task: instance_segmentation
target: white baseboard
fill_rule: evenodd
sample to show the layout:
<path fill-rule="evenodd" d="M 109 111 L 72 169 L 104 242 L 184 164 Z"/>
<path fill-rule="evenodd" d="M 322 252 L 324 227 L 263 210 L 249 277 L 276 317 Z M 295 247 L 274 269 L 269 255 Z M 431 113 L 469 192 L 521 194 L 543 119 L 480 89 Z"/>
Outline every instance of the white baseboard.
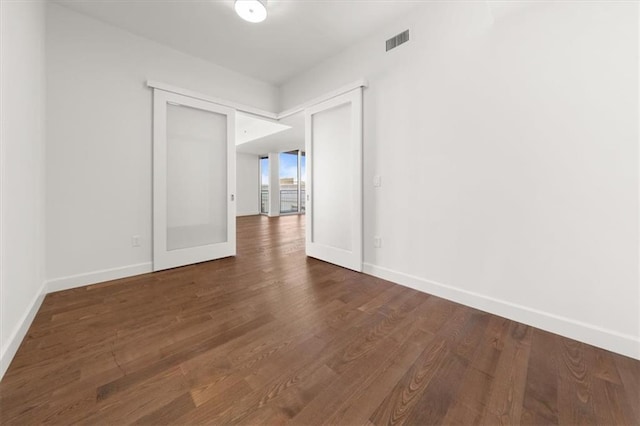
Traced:
<path fill-rule="evenodd" d="M 640 340 L 636 337 L 557 315 L 458 288 L 368 263 L 363 263 L 363 272 L 419 291 L 433 295 L 535 327 L 617 353 L 640 360 Z"/>
<path fill-rule="evenodd" d="M 102 282 L 129 277 L 146 273 L 152 272 L 152 262 L 143 263 L 108 269 L 58 278 L 47 281 L 46 292 L 50 293 Z"/>
<path fill-rule="evenodd" d="M 371 264 L 364 263 L 363 272 L 422 292 L 430 294 L 532 326 L 640 360 L 640 340 L 632 336 L 535 309 L 458 288 Z M 64 277 L 45 282 L 10 338 L 0 357 L 0 379 L 4 375 L 27 332 L 47 293 L 143 274 L 152 271 L 152 262 L 138 264 Z"/>
<path fill-rule="evenodd" d="M 2 353 L 0 356 L 0 379 L 3 377 L 28 331 L 28 330 L 40 307 L 46 295 L 46 282 L 45 281 L 34 298 L 29 308 L 22 317 L 17 328 L 13 332 L 8 340 L 8 344 L 2 349 Z"/>
<path fill-rule="evenodd" d="M 41 305 L 47 293 L 49 293 L 83 286 L 147 273 L 152 271 L 152 262 L 143 263 L 108 269 L 70 276 L 47 281 L 43 284 L 40 290 L 9 339 L 7 345 L 3 348 L 0 357 L 0 379 L 2 378 L 14 357 Z"/>

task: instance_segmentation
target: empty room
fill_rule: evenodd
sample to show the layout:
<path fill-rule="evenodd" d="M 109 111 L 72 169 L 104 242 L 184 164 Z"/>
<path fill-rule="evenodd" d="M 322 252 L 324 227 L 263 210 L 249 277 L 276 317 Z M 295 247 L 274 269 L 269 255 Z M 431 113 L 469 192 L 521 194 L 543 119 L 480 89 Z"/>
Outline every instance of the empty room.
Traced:
<path fill-rule="evenodd" d="M 639 425 L 640 417 L 640 4 L 636 1 L 552 0 L 0 0 L 0 423 L 4 425 L 69 424 L 106 425 L 286 424 L 326 425 Z"/>

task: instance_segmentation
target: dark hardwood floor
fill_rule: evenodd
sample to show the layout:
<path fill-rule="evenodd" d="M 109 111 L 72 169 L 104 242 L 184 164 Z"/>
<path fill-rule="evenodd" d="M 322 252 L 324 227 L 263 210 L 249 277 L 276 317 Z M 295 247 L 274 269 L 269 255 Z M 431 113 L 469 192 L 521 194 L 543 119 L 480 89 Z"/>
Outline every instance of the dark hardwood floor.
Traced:
<path fill-rule="evenodd" d="M 304 217 L 290 216 L 277 218 L 247 217 L 238 219 L 238 256 L 230 258 L 51 294 L 47 296 L 0 387 L 0 423 L 21 425 L 46 423 L 63 424 L 277 424 L 281 423 L 359 425 L 401 424 L 592 424 L 605 425 L 640 424 L 640 362 L 448 301 L 305 257 L 304 250 Z"/>

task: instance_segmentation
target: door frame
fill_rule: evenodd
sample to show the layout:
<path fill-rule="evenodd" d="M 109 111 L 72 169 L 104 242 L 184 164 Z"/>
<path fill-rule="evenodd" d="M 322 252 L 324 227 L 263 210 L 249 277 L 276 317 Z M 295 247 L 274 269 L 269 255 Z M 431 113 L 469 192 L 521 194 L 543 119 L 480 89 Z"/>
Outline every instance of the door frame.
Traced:
<path fill-rule="evenodd" d="M 186 96 L 194 99 L 206 101 L 217 105 L 229 107 L 236 111 L 241 111 L 271 119 L 280 120 L 307 109 L 340 96 L 356 90 L 362 93 L 363 89 L 368 88 L 368 80 L 361 78 L 331 91 L 309 100 L 303 102 L 293 107 L 278 113 L 275 113 L 236 102 L 215 97 L 205 94 L 175 86 L 163 82 L 152 80 L 147 80 L 146 85 L 155 91 L 162 91 Z M 360 266 L 357 270 L 362 271 L 363 258 L 362 249 L 364 243 L 363 238 L 363 227 L 357 227 L 360 234 Z M 362 203 L 362 199 L 359 205 L 360 213 L 360 222 L 364 223 Z M 362 164 L 360 164 L 359 179 L 363 182 L 363 173 Z M 361 124 L 361 141 L 362 137 L 363 115 L 361 106 L 360 110 L 362 115 Z M 156 239 L 154 234 L 154 253 L 155 251 Z M 309 162 L 307 157 L 307 171 L 309 166 Z M 362 195 L 362 185 L 360 185 L 360 192 Z M 155 122 L 154 124 L 154 135 L 156 130 Z M 309 150 L 305 146 L 305 152 Z M 235 185 L 235 173 L 233 177 Z M 307 193 L 308 199 L 311 194 Z M 233 166 L 235 171 L 235 160 Z M 311 191 L 308 187 L 306 191 Z M 233 231 L 235 236 L 235 226 Z M 235 145 L 233 153 L 235 154 Z M 360 101 L 362 106 L 362 98 Z M 305 135 L 307 131 L 305 128 Z"/>
<path fill-rule="evenodd" d="M 155 88 L 153 95 L 153 233 L 153 271 L 157 271 L 236 255 L 236 204 L 235 200 L 236 180 L 235 109 L 199 99 Z M 167 251 L 167 113 L 167 104 L 179 105 L 225 115 L 227 119 L 227 192 L 225 198 L 227 202 L 227 241 L 225 242 Z"/>
<path fill-rule="evenodd" d="M 363 262 L 363 166 L 362 162 L 363 154 L 363 99 L 362 88 L 360 87 L 316 104 L 305 109 L 305 145 L 307 178 L 306 199 L 306 255 L 312 257 L 350 269 L 362 272 Z M 351 153 L 352 157 L 351 172 L 353 177 L 352 186 L 353 198 L 351 208 L 350 226 L 352 233 L 350 251 L 313 242 L 313 222 L 314 180 L 313 121 L 312 116 L 317 113 L 341 106 L 347 104 L 351 104 Z"/>

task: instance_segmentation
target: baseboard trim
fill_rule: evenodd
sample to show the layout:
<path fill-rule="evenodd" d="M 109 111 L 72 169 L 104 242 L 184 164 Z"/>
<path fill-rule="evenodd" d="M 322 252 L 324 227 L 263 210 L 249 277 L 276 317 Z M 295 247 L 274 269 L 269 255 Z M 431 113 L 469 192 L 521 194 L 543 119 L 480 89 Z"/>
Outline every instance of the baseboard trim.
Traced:
<path fill-rule="evenodd" d="M 142 274 L 152 272 L 152 262 L 143 263 L 108 269 L 58 278 L 46 282 L 46 292 L 50 293 L 69 289 L 103 282 Z"/>
<path fill-rule="evenodd" d="M 23 315 L 19 323 L 19 325 L 13 332 L 8 341 L 8 344 L 2 349 L 2 353 L 0 356 L 0 380 L 3 377 L 14 357 L 29 329 L 46 295 L 46 282 L 44 282 L 32 302 L 28 310 Z"/>
<path fill-rule="evenodd" d="M 368 263 L 363 263 L 363 272 L 419 291 L 437 296 L 468 306 L 532 326 L 640 360 L 640 340 L 632 336 L 553 314 L 440 283 Z M 143 263 L 108 269 L 49 280 L 44 283 L 20 322 L 19 327 L 15 329 L 0 357 L 0 379 L 3 377 L 25 336 L 45 297 L 49 293 L 152 272 L 152 262 Z"/>
<path fill-rule="evenodd" d="M 28 331 L 47 294 L 50 293 L 69 289 L 142 274 L 152 272 L 152 262 L 146 262 L 138 264 L 115 268 L 107 269 L 45 281 L 28 309 L 23 316 L 18 326 L 14 331 L 7 344 L 2 350 L 0 357 L 0 379 L 3 377 Z"/>
<path fill-rule="evenodd" d="M 363 263 L 363 272 L 419 291 L 433 295 L 535 327 L 636 359 L 640 360 L 640 340 L 636 337 L 553 314 L 455 287 L 368 263 Z"/>

